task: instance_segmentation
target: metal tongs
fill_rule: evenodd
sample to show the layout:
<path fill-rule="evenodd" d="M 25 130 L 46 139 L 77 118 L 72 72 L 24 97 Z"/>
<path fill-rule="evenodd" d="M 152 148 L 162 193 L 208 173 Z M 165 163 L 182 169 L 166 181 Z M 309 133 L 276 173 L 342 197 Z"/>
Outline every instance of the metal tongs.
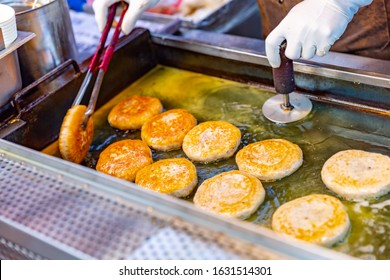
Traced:
<path fill-rule="evenodd" d="M 82 129 L 85 130 L 89 119 L 94 112 L 96 103 L 99 93 L 103 78 L 107 70 L 113 54 L 120 35 L 121 29 L 121 25 L 125 14 L 128 8 L 128 3 L 123 3 L 123 10 L 121 14 L 113 35 L 109 44 L 104 54 L 104 57 L 99 65 L 101 55 L 102 55 L 109 32 L 113 23 L 116 11 L 120 4 L 119 2 L 113 4 L 110 8 L 107 20 L 107 22 L 93 57 L 90 64 L 86 75 L 78 93 L 74 101 L 72 106 L 79 105 L 90 83 L 92 78 L 97 71 L 98 70 L 97 76 L 87 108 L 84 114 L 84 119 L 82 122 Z"/>

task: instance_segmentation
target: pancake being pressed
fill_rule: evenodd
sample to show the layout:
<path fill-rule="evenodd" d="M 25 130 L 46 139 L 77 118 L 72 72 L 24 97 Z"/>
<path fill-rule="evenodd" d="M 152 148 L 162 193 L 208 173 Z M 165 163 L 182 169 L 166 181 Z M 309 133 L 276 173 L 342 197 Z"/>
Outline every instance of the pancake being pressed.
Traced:
<path fill-rule="evenodd" d="M 353 200 L 374 199 L 390 192 L 390 157 L 385 155 L 358 150 L 346 150 L 337 153 L 328 159 L 322 168 L 321 175 L 322 180 L 328 188 L 342 197 L 348 200 Z"/>
<path fill-rule="evenodd" d="M 246 172 L 264 181 L 274 181 L 290 175 L 298 169 L 303 164 L 303 153 L 299 146 L 289 141 L 282 139 L 269 139 L 250 144 L 239 151 L 236 156 L 236 160 L 239 170 Z"/>
<path fill-rule="evenodd" d="M 156 115 L 145 122 L 143 126 L 142 125 L 141 136 L 142 140 L 146 142 L 150 147 L 156 150 L 165 151 L 180 149 L 182 145 L 185 135 L 195 126 L 197 122 L 194 116 L 185 110 L 181 109 L 172 109 L 160 114 Z"/>
<path fill-rule="evenodd" d="M 241 133 L 239 129 L 231 123 L 224 121 L 207 121 L 197 125 L 191 130 L 188 133 L 185 137 L 183 143 L 183 152 L 192 160 L 198 162 L 211 162 L 231 157 L 235 153 L 241 141 Z"/>
<path fill-rule="evenodd" d="M 123 130 L 130 130 L 141 129 L 142 125 L 149 119 L 153 116 L 158 114 L 162 112 L 163 107 L 159 99 L 154 97 L 144 96 L 132 96 L 120 102 L 112 108 L 108 116 L 108 121 L 111 126 L 118 129 Z"/>
<path fill-rule="evenodd" d="M 193 200 L 195 205 L 208 211 L 230 217 L 245 219 L 255 212 L 264 200 L 265 196 L 265 191 L 260 181 L 255 177 L 251 175 L 243 173 L 237 170 L 222 173 L 206 180 L 198 187 Z"/>
<path fill-rule="evenodd" d="M 101 152 L 97 163 L 96 170 L 100 172 L 133 182 L 134 182 L 137 172 L 142 168 L 153 163 L 152 154 L 150 149 L 142 140 L 122 140 L 109 145 L 106 149 Z"/>
<path fill-rule="evenodd" d="M 135 183 L 147 189 L 177 197 L 185 197 L 189 195 L 197 185 L 197 173 L 194 164 L 188 160 L 183 158 L 173 158 L 171 159 L 166 159 L 158 161 L 139 170 L 136 175 Z"/>
<path fill-rule="evenodd" d="M 94 131 L 93 119 L 89 118 L 86 128 L 82 128 L 82 124 L 85 117 L 84 113 L 86 112 L 87 107 L 83 105 L 77 105 L 71 107 L 67 112 L 62 123 L 59 136 L 59 148 L 62 158 L 69 161 L 76 163 L 81 163 L 86 156 L 93 139 Z"/>
<path fill-rule="evenodd" d="M 302 240 L 316 244 L 330 246 L 343 239 L 348 233 L 350 226 L 350 222 L 347 211 L 341 201 L 334 197 L 327 195 L 317 194 L 313 194 L 293 200 L 284 204 L 277 209 L 273 215 L 272 220 L 272 229 L 276 232 L 290 236 Z"/>

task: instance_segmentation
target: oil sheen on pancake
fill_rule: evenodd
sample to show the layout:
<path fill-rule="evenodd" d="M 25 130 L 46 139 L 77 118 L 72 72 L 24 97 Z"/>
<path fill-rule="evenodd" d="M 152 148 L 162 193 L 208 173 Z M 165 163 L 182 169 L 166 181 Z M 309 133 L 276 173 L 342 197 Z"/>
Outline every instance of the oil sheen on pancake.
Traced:
<path fill-rule="evenodd" d="M 237 149 L 241 141 L 241 133 L 239 129 L 231 123 L 224 121 L 206 121 L 195 126 L 185 137 L 183 143 L 183 152 L 192 160 L 198 162 L 211 162 L 231 157 Z"/>
<path fill-rule="evenodd" d="M 134 182 L 136 173 L 142 168 L 153 163 L 152 154 L 150 149 L 142 140 L 122 140 L 109 145 L 100 155 L 97 163 L 96 170 L 128 181 Z"/>
<path fill-rule="evenodd" d="M 329 246 L 343 239 L 349 231 L 350 223 L 348 215 L 343 204 L 337 198 L 327 195 L 317 194 L 313 194 L 293 200 L 284 204 L 276 210 L 272 218 L 272 229 L 276 232 L 294 237 L 298 239 L 317 244 Z"/>
<path fill-rule="evenodd" d="M 239 151 L 236 156 L 236 160 L 239 170 L 246 172 L 264 181 L 274 181 L 290 175 L 298 169 L 303 164 L 303 153 L 299 146 L 283 139 L 269 139 L 250 144 Z"/>
<path fill-rule="evenodd" d="M 82 128 L 82 123 L 85 116 L 86 106 L 82 105 L 73 106 L 68 110 L 61 126 L 59 137 L 59 148 L 62 158 L 69 161 L 76 163 L 81 163 L 86 156 L 88 152 L 90 146 L 93 139 L 94 132 L 94 128 L 93 119 L 89 118 L 87 125 L 85 129 Z"/>
<path fill-rule="evenodd" d="M 108 121 L 111 126 L 118 129 L 123 130 L 130 130 L 141 129 L 142 125 L 151 117 L 162 112 L 163 107 L 159 99 L 154 97 L 144 96 L 132 96 L 120 102 L 112 108 L 108 116 Z"/>
<path fill-rule="evenodd" d="M 194 197 L 194 204 L 199 207 L 211 212 L 230 217 L 245 219 L 255 212 L 264 200 L 265 196 L 265 191 L 260 181 L 255 177 L 251 175 L 243 173 L 237 170 L 222 173 L 206 180 L 199 186 Z"/>
<path fill-rule="evenodd" d="M 152 149 L 163 151 L 176 150 L 181 148 L 185 135 L 195 126 L 197 122 L 194 116 L 187 111 L 182 109 L 172 109 L 151 118 L 142 126 L 141 135 L 142 140 L 146 142 Z"/>
<path fill-rule="evenodd" d="M 158 161 L 139 170 L 136 176 L 135 183 L 147 189 L 177 197 L 185 197 L 189 195 L 197 185 L 197 173 L 194 164 L 188 160 L 183 158 L 173 158 L 171 159 L 166 159 Z"/>
<path fill-rule="evenodd" d="M 328 188 L 347 200 L 354 200 L 373 199 L 386 194 L 390 192 L 390 157 L 385 155 L 358 150 L 346 150 L 337 153 L 328 159 L 322 168 L 321 175 L 322 180 Z"/>

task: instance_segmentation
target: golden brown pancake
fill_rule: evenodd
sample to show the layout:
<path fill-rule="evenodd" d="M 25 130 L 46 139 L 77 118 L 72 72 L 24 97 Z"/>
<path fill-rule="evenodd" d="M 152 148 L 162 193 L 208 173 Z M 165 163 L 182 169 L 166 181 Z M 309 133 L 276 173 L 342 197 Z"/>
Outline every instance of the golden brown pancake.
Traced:
<path fill-rule="evenodd" d="M 173 109 L 157 115 L 151 118 L 142 126 L 141 135 L 142 140 L 146 142 L 150 147 L 156 150 L 165 151 L 180 149 L 182 145 L 184 137 L 196 124 L 196 120 L 194 116 L 185 110 L 179 109 Z"/>
<path fill-rule="evenodd" d="M 255 177 L 251 175 L 243 173 L 237 170 L 222 173 L 204 181 L 197 190 L 194 199 L 194 203 L 195 205 L 208 211 L 230 217 L 234 217 L 242 219 L 248 218 L 251 214 L 255 212 L 264 200 L 265 196 L 265 191 L 260 181 Z"/>
<path fill-rule="evenodd" d="M 327 187 L 342 197 L 348 200 L 353 200 L 372 199 L 386 194 L 390 192 L 390 157 L 380 154 L 367 152 L 359 150 L 346 150 L 337 153 L 328 159 L 323 166 L 321 173 L 322 180 Z"/>
<path fill-rule="evenodd" d="M 211 162 L 231 157 L 237 149 L 241 141 L 241 133 L 239 129 L 231 123 L 224 121 L 208 121 L 199 124 L 189 131 L 185 137 L 183 143 L 183 150 L 185 153 L 191 160 L 199 162 Z"/>
<path fill-rule="evenodd" d="M 85 131 L 82 127 L 82 123 L 84 119 L 84 114 L 86 110 L 86 106 L 82 105 L 77 105 L 71 107 L 67 112 L 65 116 L 60 130 L 59 139 L 59 148 L 62 158 L 69 161 L 77 163 L 81 163 L 87 154 L 90 146 L 93 139 L 94 131 L 94 127 L 92 118 L 89 118 Z"/>
<path fill-rule="evenodd" d="M 148 146 L 142 140 L 122 140 L 109 145 L 100 155 L 97 163 L 96 170 L 119 178 L 134 182 L 137 172 L 142 168 L 153 163 L 152 154 Z"/>
<path fill-rule="evenodd" d="M 236 156 L 236 160 L 239 170 L 246 172 L 264 181 L 271 181 L 280 179 L 289 175 L 296 171 L 303 163 L 303 154 L 299 146 L 283 139 L 270 139 L 250 144 L 239 151 Z"/>
<path fill-rule="evenodd" d="M 197 185 L 197 175 L 195 166 L 189 160 L 182 158 L 174 158 L 170 159 L 164 159 L 147 166 L 137 172 L 135 183 L 147 189 L 177 197 L 185 197 L 189 195 Z"/>
<path fill-rule="evenodd" d="M 132 96 L 122 101 L 113 107 L 108 116 L 108 121 L 111 126 L 123 130 L 129 130 L 140 129 L 147 120 L 153 116 L 162 112 L 163 107 L 159 99 L 153 97 L 145 96 Z"/>
<path fill-rule="evenodd" d="M 276 210 L 272 218 L 272 229 L 276 232 L 291 236 L 296 238 L 302 240 L 317 244 L 329 246 L 337 242 L 345 237 L 350 227 L 350 223 L 348 215 L 343 204 L 338 199 L 328 195 L 314 194 L 293 200 L 284 204 Z"/>

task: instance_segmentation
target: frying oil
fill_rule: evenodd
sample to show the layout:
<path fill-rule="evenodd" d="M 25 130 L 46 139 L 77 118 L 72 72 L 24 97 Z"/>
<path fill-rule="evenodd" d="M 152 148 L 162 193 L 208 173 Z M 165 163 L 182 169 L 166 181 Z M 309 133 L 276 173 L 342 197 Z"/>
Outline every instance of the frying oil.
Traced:
<path fill-rule="evenodd" d="M 389 118 L 315 102 L 311 114 L 303 120 L 290 124 L 275 124 L 263 117 L 261 109 L 264 102 L 274 94 L 266 90 L 240 83 L 196 73 L 163 66 L 158 66 L 112 99 L 94 114 L 95 136 L 85 164 L 94 169 L 100 153 L 111 143 L 124 139 L 140 139 L 140 131 L 122 131 L 111 128 L 107 121 L 107 116 L 112 107 L 123 99 L 133 95 L 144 95 L 160 98 L 165 110 L 180 108 L 188 110 L 201 122 L 209 120 L 226 120 L 237 126 L 242 131 L 242 142 L 238 150 L 250 143 L 272 138 L 283 138 L 300 146 L 303 151 L 304 163 L 294 174 L 275 182 L 262 182 L 267 194 L 265 200 L 260 207 L 247 221 L 270 228 L 272 215 L 279 206 L 293 199 L 315 193 L 337 196 L 325 187 L 320 176 L 322 167 L 326 160 L 337 152 L 348 149 L 358 149 L 390 155 L 390 131 Z M 356 257 L 368 259 L 390 259 L 390 195 L 372 201 L 356 203 L 342 200 L 348 211 L 352 226 L 346 239 L 333 246 L 333 249 Z M 195 163 L 200 184 L 206 179 L 222 172 L 238 169 L 233 156 L 229 159 L 214 163 L 205 164 Z M 182 150 L 166 152 L 153 151 L 154 161 L 167 158 L 186 157 Z M 187 199 L 192 201 L 193 194 Z M 56 152 L 47 150 L 48 154 Z"/>

